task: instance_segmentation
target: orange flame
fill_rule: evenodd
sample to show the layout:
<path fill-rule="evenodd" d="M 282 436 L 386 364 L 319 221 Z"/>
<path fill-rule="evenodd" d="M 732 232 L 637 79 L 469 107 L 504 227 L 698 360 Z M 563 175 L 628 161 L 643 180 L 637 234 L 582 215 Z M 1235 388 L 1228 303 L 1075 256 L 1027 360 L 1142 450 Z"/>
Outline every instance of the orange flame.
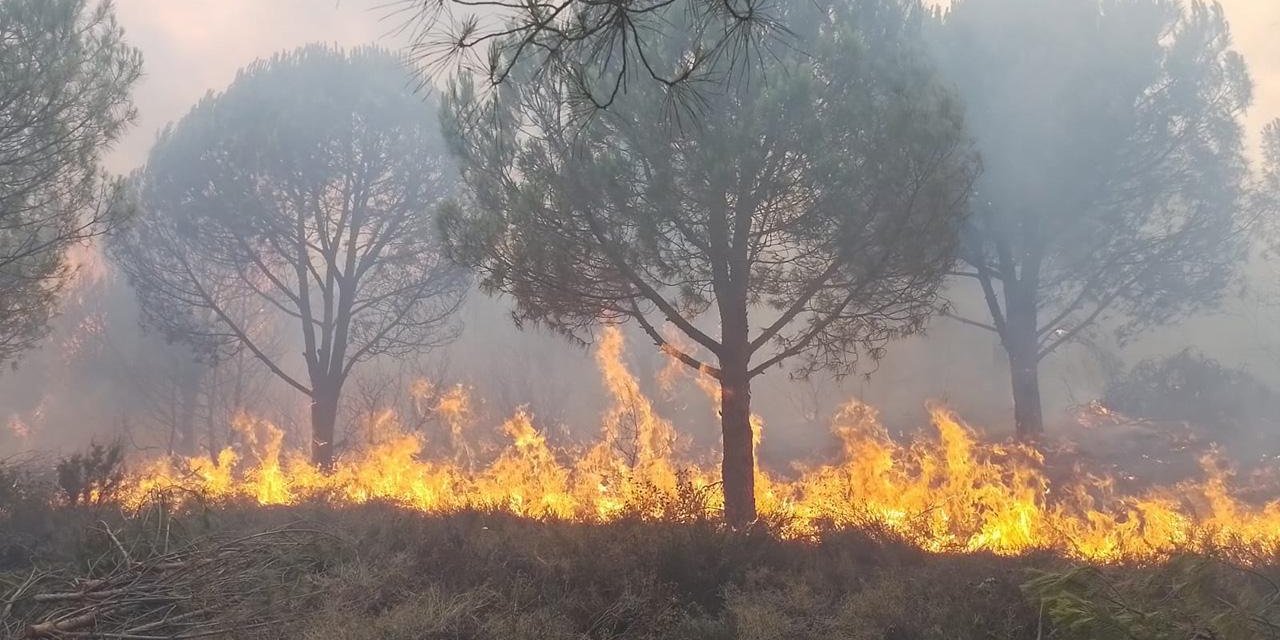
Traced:
<path fill-rule="evenodd" d="M 930 406 L 935 436 L 902 444 L 890 438 L 871 406 L 851 401 L 836 414 L 832 429 L 843 445 L 836 461 L 798 469 L 792 477 L 779 477 L 757 468 L 759 512 L 785 537 L 806 538 L 831 528 L 874 524 L 931 551 L 986 551 L 1010 555 L 1043 548 L 1079 558 L 1105 561 L 1159 557 L 1183 549 L 1218 547 L 1260 550 L 1280 545 L 1280 500 L 1256 507 L 1234 496 L 1230 475 L 1211 460 L 1205 460 L 1206 478 L 1131 496 L 1116 495 L 1110 479 L 1085 476 L 1069 486 L 1054 486 L 1046 476 L 1042 454 L 1027 445 L 983 442 L 949 410 Z M 476 465 L 461 463 L 472 406 L 464 387 L 453 387 L 435 400 L 435 410 L 450 427 L 448 441 L 428 448 L 424 436 L 400 429 L 392 412 L 382 412 L 364 425 L 362 445 L 342 455 L 331 474 L 321 474 L 298 452 L 283 450 L 281 431 L 264 421 L 242 416 L 235 424 L 242 443 L 219 453 L 217 465 L 204 458 L 151 461 L 130 478 L 126 502 L 138 505 L 154 491 L 177 486 L 217 499 L 248 499 L 263 504 L 289 504 L 314 498 L 357 503 L 381 499 L 431 513 L 494 508 L 527 517 L 602 522 L 630 514 L 665 518 L 692 493 L 702 496 L 700 506 L 713 514 L 720 509 L 715 461 L 693 459 L 679 444 L 674 427 L 659 415 L 625 364 L 622 334 L 611 327 L 605 331 L 595 353 L 612 403 L 603 416 L 600 438 L 586 447 L 555 447 L 523 408 L 501 426 L 508 444 Z M 714 398 L 719 388 L 703 380 L 704 389 Z"/>

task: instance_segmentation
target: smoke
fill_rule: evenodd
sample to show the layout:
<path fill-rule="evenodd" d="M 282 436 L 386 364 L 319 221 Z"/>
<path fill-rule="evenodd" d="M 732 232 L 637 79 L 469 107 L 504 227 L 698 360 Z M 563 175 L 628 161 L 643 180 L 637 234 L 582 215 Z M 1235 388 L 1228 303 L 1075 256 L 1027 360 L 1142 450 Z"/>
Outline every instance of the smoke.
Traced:
<path fill-rule="evenodd" d="M 81 279 L 65 305 L 54 332 L 40 349 L 26 356 L 17 370 L 0 375 L 0 454 L 36 448 L 72 448 L 122 432 L 139 446 L 164 447 L 169 434 L 157 430 L 180 389 L 168 388 L 190 354 L 138 329 L 134 294 L 108 266 L 95 277 Z M 142 163 L 160 128 L 179 117 L 207 91 L 223 89 L 252 60 L 318 40 L 348 47 L 375 41 L 390 48 L 407 44 L 382 0 L 313 1 L 197 0 L 182 2 L 115 0 L 116 11 L 131 43 L 144 52 L 146 73 L 135 98 L 140 114 L 135 128 L 108 156 L 108 170 L 124 174 Z M 769 372 L 755 385 L 754 404 L 766 424 L 761 453 L 766 463 L 787 460 L 832 444 L 827 426 L 831 414 L 851 397 L 877 407 L 889 427 L 912 428 L 927 424 L 926 399 L 941 400 L 971 422 L 1007 430 L 1011 404 L 1008 364 L 995 337 L 938 317 L 925 334 L 891 344 L 886 358 L 845 379 L 792 380 L 784 368 Z M 368 380 L 407 382 L 414 372 L 428 372 L 442 384 L 472 385 L 491 415 L 509 415 L 522 405 L 539 417 L 539 424 L 594 431 L 608 399 L 588 350 L 538 328 L 515 329 L 508 316 L 509 302 L 473 293 L 463 311 L 464 332 L 456 342 L 427 356 L 427 363 L 383 362 L 360 376 Z M 1126 364 L 1193 345 L 1224 363 L 1244 367 L 1280 389 L 1279 309 L 1269 303 L 1277 273 L 1256 259 L 1248 268 L 1247 287 L 1218 312 L 1154 332 L 1113 355 Z M 1246 121 L 1251 141 L 1280 108 L 1280 3 L 1251 0 L 1222 0 L 1238 47 L 1248 62 L 1256 84 L 1256 99 Z M 1075 348 L 1053 357 L 1041 377 L 1050 424 L 1066 422 L 1069 408 L 1100 396 L 1109 372 L 1097 351 Z M 651 396 L 663 399 L 660 409 L 687 435 L 710 444 L 718 437 L 709 402 L 697 389 L 663 393 L 655 379 L 666 362 L 641 335 L 628 334 L 632 363 Z M 261 375 L 247 404 L 287 429 L 297 445 L 307 406 L 295 394 Z M 225 408 L 210 411 L 210 421 L 230 421 Z M 968 294 L 954 300 L 961 307 L 976 303 Z"/>

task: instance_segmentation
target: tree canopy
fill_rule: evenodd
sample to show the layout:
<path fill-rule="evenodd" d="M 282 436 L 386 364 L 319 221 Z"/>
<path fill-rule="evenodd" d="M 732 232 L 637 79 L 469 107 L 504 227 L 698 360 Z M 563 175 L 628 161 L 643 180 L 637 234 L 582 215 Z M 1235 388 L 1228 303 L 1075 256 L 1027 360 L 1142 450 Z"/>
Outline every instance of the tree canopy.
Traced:
<path fill-rule="evenodd" d="M 411 54 L 429 70 L 444 69 L 485 77 L 490 87 L 502 84 L 516 71 L 556 75 L 563 84 L 562 97 L 577 116 L 586 116 L 611 106 L 632 87 L 665 95 L 668 114 L 679 116 L 696 114 L 711 106 L 703 101 L 705 89 L 730 79 L 742 80 L 764 59 L 793 40 L 784 20 L 784 5 L 774 0 L 561 0 L 550 2 L 513 2 L 509 0 L 402 0 L 397 12 L 405 18 L 403 28 L 411 32 Z M 673 24 L 683 24 L 688 32 L 699 34 L 698 44 L 674 59 L 668 55 L 666 39 Z"/>
<path fill-rule="evenodd" d="M 847 374 L 862 354 L 878 357 L 887 340 L 920 329 L 933 307 L 937 287 L 954 260 L 954 243 L 975 169 L 957 103 L 940 85 L 919 51 L 920 8 L 892 0 L 791 4 L 783 17 L 812 47 L 762 62 L 758 82 L 736 83 L 706 96 L 707 108 L 697 127 L 681 127 L 662 117 L 665 90 L 642 84 L 581 129 L 565 96 L 575 90 L 572 81 L 529 65 L 515 70 L 496 94 L 480 96 L 465 78 L 455 83 L 445 107 L 446 123 L 468 190 L 442 219 L 453 257 L 480 270 L 483 288 L 515 297 L 517 320 L 542 323 L 584 340 L 599 323 L 634 321 L 668 354 L 720 381 L 726 515 L 736 525 L 755 519 L 749 397 L 750 380 L 789 359 L 799 360 L 801 373 L 824 368 Z M 689 23 L 664 31 L 658 60 L 677 60 L 700 48 L 706 35 Z M 664 332 L 664 322 L 683 339 Z"/>
<path fill-rule="evenodd" d="M 960 89 L 984 164 L 960 254 L 967 265 L 959 274 L 979 284 L 988 316 L 965 321 L 996 333 L 1008 354 L 1012 372 L 1017 432 L 1028 436 L 1043 429 L 1037 373 L 1040 361 L 1060 347 L 1106 324 L 1122 341 L 1143 327 L 1172 321 L 1217 300 L 1242 258 L 1240 216 L 1246 164 L 1242 153 L 1241 114 L 1251 97 L 1251 84 L 1241 57 L 1232 49 L 1228 24 L 1219 5 L 1171 0 L 960 0 L 940 16 L 933 38 L 944 70 Z"/>
<path fill-rule="evenodd" d="M 139 216 L 115 245 L 115 254 L 139 294 L 145 324 L 210 351 L 248 349 L 284 382 L 312 398 L 313 456 L 322 466 L 332 463 L 335 417 L 342 386 L 356 364 L 379 355 L 399 355 L 441 344 L 456 333 L 452 318 L 466 287 L 465 275 L 444 257 L 437 239 L 433 211 L 455 188 L 456 174 L 449 161 L 433 110 L 413 91 L 401 59 L 370 47 L 349 52 L 311 45 L 249 66 L 224 93 L 209 95 L 162 135 L 135 181 Z M 259 322 L 289 322 L 304 359 L 301 373 L 287 358 L 263 345 Z"/>
<path fill-rule="evenodd" d="M 0 361 L 11 361 L 42 338 L 56 309 L 59 295 L 74 272 L 66 254 L 70 247 L 107 230 L 109 206 L 117 183 L 100 169 L 102 152 L 120 137 L 135 115 L 129 93 L 141 72 L 141 55 L 126 43 L 108 2 L 92 5 L 86 0 L 10 0 L 0 3 L 0 301 Z"/>

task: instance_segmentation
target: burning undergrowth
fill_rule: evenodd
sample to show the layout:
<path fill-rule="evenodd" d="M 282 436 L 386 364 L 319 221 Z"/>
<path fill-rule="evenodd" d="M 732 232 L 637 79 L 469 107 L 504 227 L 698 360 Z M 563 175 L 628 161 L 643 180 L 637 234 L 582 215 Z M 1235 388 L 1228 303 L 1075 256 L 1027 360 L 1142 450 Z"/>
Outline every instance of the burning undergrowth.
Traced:
<path fill-rule="evenodd" d="M 1066 640 L 1200 638 L 1231 640 L 1278 637 L 1280 561 L 1256 556 L 1249 565 L 1216 550 L 1175 554 L 1155 564 L 1078 565 L 1053 554 L 932 553 L 881 528 L 845 529 L 804 540 L 785 539 L 762 526 L 736 532 L 706 518 L 674 523 L 624 515 L 608 522 L 536 521 L 503 511 L 430 514 L 375 500 L 357 505 L 314 500 L 274 507 L 239 498 L 210 504 L 191 498 L 181 507 L 159 500 L 127 514 L 109 504 L 54 508 L 39 554 L 19 566 L 0 566 L 0 629 L 17 638 L 165 638 L 176 637 L 418 640 L 422 638 L 755 640 L 822 637 L 863 640 L 1058 639 Z"/>
<path fill-rule="evenodd" d="M 768 528 L 783 539 L 815 539 L 830 531 L 871 527 L 882 529 L 923 550 L 935 552 L 989 552 L 1006 556 L 1046 550 L 1070 558 L 1104 562 L 1161 559 L 1186 550 L 1238 549 L 1240 554 L 1267 553 L 1280 542 L 1280 501 L 1245 500 L 1229 469 L 1210 454 L 1203 459 L 1200 478 L 1132 493 L 1121 490 L 1113 478 L 1070 467 L 1060 455 L 1048 464 L 1041 449 L 1014 443 L 986 442 L 945 407 L 931 407 L 932 432 L 904 444 L 890 438 L 871 407 L 855 402 L 844 406 L 832 423 L 843 449 L 826 464 L 797 465 L 788 475 L 757 468 L 756 499 Z M 267 422 L 245 416 L 237 425 L 241 442 L 210 457 L 156 460 L 135 469 L 118 495 L 125 505 L 137 506 L 161 494 L 213 501 L 242 500 L 266 506 L 306 503 L 355 504 L 376 501 L 433 514 L 489 510 L 537 520 L 600 524 L 635 517 L 659 522 L 711 518 L 720 510 L 717 466 L 682 450 L 672 425 L 658 414 L 622 361 L 622 336 L 610 330 L 596 352 L 612 403 L 597 441 L 568 449 L 551 445 L 530 414 L 520 411 L 500 427 L 507 444 L 489 452 L 470 444 L 466 396 L 455 388 L 437 402 L 448 431 L 439 443 L 399 428 L 394 413 L 382 412 L 364 425 L 360 446 L 347 450 L 330 473 L 319 472 L 302 454 L 284 449 L 282 432 Z"/>

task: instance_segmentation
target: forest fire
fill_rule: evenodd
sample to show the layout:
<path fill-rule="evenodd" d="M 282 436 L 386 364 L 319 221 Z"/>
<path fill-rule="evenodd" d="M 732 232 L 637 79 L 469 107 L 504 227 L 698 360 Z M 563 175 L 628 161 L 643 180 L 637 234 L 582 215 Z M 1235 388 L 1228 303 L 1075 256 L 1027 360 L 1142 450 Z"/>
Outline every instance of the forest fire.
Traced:
<path fill-rule="evenodd" d="M 625 0 L 174 3 L 155 0 L 0 0 L 0 366 L 0 583 L 0 638 L 202 638 L 342 640 L 730 639 L 1054 640 L 1280 639 L 1280 306 L 1274 303 L 1280 253 L 1280 58 L 1272 54 L 1276 0 Z"/>
<path fill-rule="evenodd" d="M 1042 456 L 1028 445 L 981 442 L 973 430 L 945 408 L 931 407 L 933 435 L 903 445 L 890 438 L 871 407 L 851 401 L 835 417 L 832 428 L 844 446 L 836 461 L 799 468 L 789 476 L 757 469 L 756 492 L 761 514 L 784 536 L 804 539 L 838 527 L 877 526 L 930 551 L 987 551 L 1005 555 L 1045 549 L 1082 559 L 1108 561 L 1162 557 L 1177 550 L 1215 548 L 1261 550 L 1280 544 L 1280 500 L 1257 507 L 1234 497 L 1229 475 L 1206 459 L 1204 480 L 1149 490 L 1140 496 L 1118 495 L 1107 478 L 1083 475 L 1068 485 L 1053 485 L 1046 474 Z M 247 416 L 236 423 L 241 445 L 221 451 L 216 464 L 205 457 L 150 462 L 129 479 L 125 502 L 137 505 L 163 489 L 181 488 L 212 499 L 250 499 L 266 506 L 316 499 L 344 503 L 386 501 L 433 514 L 473 509 L 502 511 L 529 518 L 602 522 L 628 516 L 671 519 L 716 513 L 722 506 L 715 485 L 719 469 L 677 449 L 674 427 L 658 415 L 633 374 L 622 363 L 622 335 L 611 328 L 597 348 L 597 360 L 613 401 L 597 440 L 583 447 L 554 449 L 528 413 L 520 411 L 501 426 L 508 443 L 499 451 L 474 456 L 466 444 L 465 421 L 469 401 L 460 387 L 447 391 L 436 406 L 452 441 L 437 443 L 400 429 L 392 412 L 384 412 L 364 426 L 364 445 L 341 456 L 332 474 L 319 473 L 302 452 L 284 450 L 281 429 Z"/>

